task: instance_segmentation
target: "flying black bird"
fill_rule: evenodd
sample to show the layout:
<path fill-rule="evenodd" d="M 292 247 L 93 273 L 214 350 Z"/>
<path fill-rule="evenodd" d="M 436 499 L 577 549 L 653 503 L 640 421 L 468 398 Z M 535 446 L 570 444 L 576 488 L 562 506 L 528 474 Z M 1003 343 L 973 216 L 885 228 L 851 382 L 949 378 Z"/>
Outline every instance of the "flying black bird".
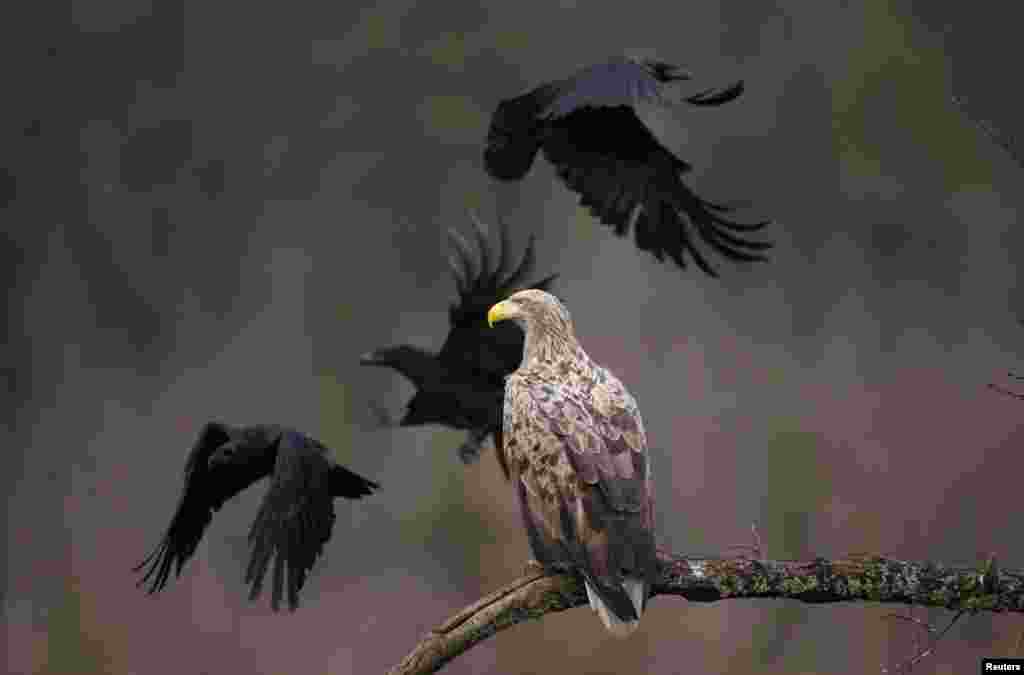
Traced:
<path fill-rule="evenodd" d="M 410 400 L 399 426 L 437 424 L 469 431 L 469 437 L 457 453 L 467 465 L 479 456 L 483 442 L 490 436 L 494 438 L 499 462 L 507 475 L 501 452 L 501 420 L 505 378 L 517 368 L 522 358 L 523 333 L 511 324 L 492 330 L 487 327 L 486 314 L 491 305 L 524 288 L 548 289 L 557 274 L 529 284 L 524 279 L 532 273 L 535 258 L 534 241 L 531 237 L 519 264 L 512 271 L 508 256 L 510 245 L 507 228 L 499 221 L 500 248 L 494 261 L 489 250 L 486 226 L 470 213 L 479 260 L 475 259 L 472 245 L 454 229 L 448 229 L 454 255 L 449 261 L 459 296 L 458 302 L 449 306 L 449 332 L 440 351 L 435 354 L 416 346 L 404 345 L 377 349 L 361 357 L 362 365 L 385 366 L 395 369 L 414 384 L 417 391 Z"/>
<path fill-rule="evenodd" d="M 672 104 L 664 92 L 668 83 L 690 79 L 692 75 L 669 63 L 623 57 L 582 69 L 566 79 L 540 85 L 522 95 L 501 101 L 491 119 L 484 156 L 486 170 L 493 178 L 513 182 L 525 177 L 540 149 L 568 188 L 580 195 L 580 203 L 621 237 L 633 226 L 637 246 L 663 261 L 666 254 L 682 268 L 686 268 L 685 251 L 708 276 L 718 276 L 693 241 L 693 228 L 708 246 L 730 260 L 745 262 L 767 260 L 763 252 L 772 244 L 739 236 L 763 228 L 769 221 L 747 224 L 734 222 L 723 216 L 734 207 L 701 199 L 682 182 L 681 176 L 693 168 L 662 145 L 633 110 L 637 103 Z M 709 89 L 681 100 L 695 106 L 718 106 L 738 98 L 744 90 L 742 81 L 722 90 Z"/>
<path fill-rule="evenodd" d="M 176 511 L 161 543 L 134 569 L 138 572 L 146 568 L 137 585 L 148 585 L 147 592 L 153 594 L 165 587 L 173 567 L 176 578 L 183 566 L 194 553 L 213 515 L 227 501 L 260 479 L 270 476 L 270 485 L 248 535 L 252 551 L 245 578 L 246 584 L 251 584 L 250 601 L 261 593 L 265 575 L 274 557 L 271 606 L 278 611 L 286 582 L 289 606 L 294 611 L 298 605 L 298 595 L 310 570 L 330 536 L 335 519 L 333 498 L 359 499 L 380 486 L 331 461 L 326 446 L 300 432 L 274 425 L 236 427 L 212 421 L 204 426 L 187 459 L 184 476 L 184 490 Z"/>

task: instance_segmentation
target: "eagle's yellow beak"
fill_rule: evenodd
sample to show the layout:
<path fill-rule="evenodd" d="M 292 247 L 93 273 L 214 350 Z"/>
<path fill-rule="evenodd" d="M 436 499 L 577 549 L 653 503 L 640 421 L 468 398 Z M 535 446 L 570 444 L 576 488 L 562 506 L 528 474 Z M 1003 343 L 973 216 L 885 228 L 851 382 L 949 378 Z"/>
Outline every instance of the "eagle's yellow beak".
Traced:
<path fill-rule="evenodd" d="M 487 313 L 487 320 L 489 327 L 493 328 L 494 324 L 503 320 L 509 317 L 511 306 L 507 301 L 502 301 L 492 306 Z"/>

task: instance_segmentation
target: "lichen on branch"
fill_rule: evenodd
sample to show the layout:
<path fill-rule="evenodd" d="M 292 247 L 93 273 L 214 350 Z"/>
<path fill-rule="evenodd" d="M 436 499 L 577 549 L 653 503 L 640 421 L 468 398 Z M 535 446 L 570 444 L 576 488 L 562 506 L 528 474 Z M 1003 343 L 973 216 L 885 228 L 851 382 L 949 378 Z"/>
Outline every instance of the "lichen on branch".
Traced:
<path fill-rule="evenodd" d="M 892 603 L 936 607 L 963 612 L 1024 612 L 1024 570 L 1000 570 L 992 558 L 979 568 L 954 568 L 928 562 L 908 562 L 870 555 L 854 555 L 838 560 L 779 561 L 761 560 L 748 557 L 714 558 L 693 558 L 659 551 L 659 576 L 651 595 L 675 595 L 694 602 L 714 602 L 729 599 L 754 598 L 778 598 L 818 604 L 844 602 Z M 479 642 L 510 626 L 555 612 L 587 605 L 585 589 L 576 576 L 538 573 L 522 577 L 465 608 L 426 636 L 389 674 L 410 675 L 435 672 Z"/>

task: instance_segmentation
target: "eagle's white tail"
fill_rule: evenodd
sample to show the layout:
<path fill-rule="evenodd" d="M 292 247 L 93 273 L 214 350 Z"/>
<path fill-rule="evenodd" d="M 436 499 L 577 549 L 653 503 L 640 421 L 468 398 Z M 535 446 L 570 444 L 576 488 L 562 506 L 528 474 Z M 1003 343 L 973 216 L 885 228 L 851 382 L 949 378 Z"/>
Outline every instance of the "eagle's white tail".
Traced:
<path fill-rule="evenodd" d="M 627 637 L 635 631 L 639 625 L 639 619 L 631 621 L 623 621 L 609 608 L 589 582 L 585 580 L 585 587 L 590 606 L 598 615 L 605 627 L 614 637 L 621 638 Z M 624 578 L 623 587 L 632 602 L 638 617 L 642 616 L 646 591 L 644 581 L 630 578 Z"/>

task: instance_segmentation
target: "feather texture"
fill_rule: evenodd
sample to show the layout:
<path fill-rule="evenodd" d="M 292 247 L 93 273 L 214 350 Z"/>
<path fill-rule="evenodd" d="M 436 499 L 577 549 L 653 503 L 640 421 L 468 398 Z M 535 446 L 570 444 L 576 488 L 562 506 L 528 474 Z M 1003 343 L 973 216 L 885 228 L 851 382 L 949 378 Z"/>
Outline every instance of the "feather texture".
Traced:
<path fill-rule="evenodd" d="M 568 566 L 583 575 L 591 605 L 612 634 L 626 636 L 638 625 L 656 571 L 652 488 L 646 436 L 637 403 L 614 374 L 594 363 L 577 342 L 567 310 L 553 295 L 531 289 L 515 294 L 491 310 L 493 318 L 514 320 L 526 332 L 522 365 L 507 379 L 503 420 L 505 453 L 515 484 L 531 548 L 538 561 L 550 567 Z"/>
<path fill-rule="evenodd" d="M 764 227 L 768 221 L 743 224 L 725 217 L 731 207 L 703 199 L 683 184 L 682 177 L 692 167 L 663 146 L 634 112 L 637 103 L 673 104 L 665 85 L 690 78 L 690 74 L 668 63 L 622 58 L 584 68 L 569 78 L 541 85 L 520 96 L 500 102 L 491 120 L 484 156 L 486 170 L 494 178 L 507 181 L 524 178 L 539 151 L 553 165 L 561 182 L 580 196 L 580 204 L 621 237 L 633 229 L 636 246 L 663 261 L 667 256 L 683 269 L 688 255 L 710 277 L 718 274 L 695 242 L 697 236 L 718 255 L 737 262 L 763 261 L 770 243 L 745 236 Z M 718 106 L 738 98 L 744 90 L 742 81 L 722 89 L 708 89 L 680 100 L 693 106 Z"/>
<path fill-rule="evenodd" d="M 499 463 L 507 476 L 500 452 L 501 416 L 505 377 L 517 368 L 523 348 L 523 334 L 511 324 L 491 331 L 486 324 L 486 313 L 489 307 L 515 291 L 528 288 L 549 289 L 557 274 L 529 282 L 535 263 L 535 244 L 531 237 L 518 264 L 511 258 L 508 227 L 499 221 L 499 245 L 495 251 L 490 248 L 487 227 L 471 212 L 472 240 L 453 230 L 448 231 L 453 253 L 451 266 L 459 300 L 448 307 L 449 333 L 437 354 L 418 347 L 405 345 L 374 350 L 360 360 L 365 365 L 385 366 L 397 370 L 417 387 L 408 405 L 400 426 L 438 424 L 470 432 L 467 440 L 457 452 L 465 464 L 477 459 L 487 438 L 494 437 Z"/>
<path fill-rule="evenodd" d="M 338 497 L 357 499 L 372 493 L 379 485 L 344 468 L 329 458 L 327 447 L 299 432 L 274 425 L 239 427 L 213 422 L 204 426 L 187 459 L 183 493 L 170 525 L 161 542 L 134 570 L 143 574 L 138 584 L 152 594 L 164 589 L 172 572 L 179 577 L 185 563 L 192 557 L 215 512 L 228 500 L 259 480 L 270 477 L 270 485 L 250 530 L 251 556 L 244 581 L 251 586 L 250 599 L 258 598 L 271 562 L 275 561 L 271 585 L 271 606 L 276 612 L 285 598 L 293 611 L 299 604 L 299 594 L 308 574 L 330 537 L 335 518 L 333 500 Z"/>

